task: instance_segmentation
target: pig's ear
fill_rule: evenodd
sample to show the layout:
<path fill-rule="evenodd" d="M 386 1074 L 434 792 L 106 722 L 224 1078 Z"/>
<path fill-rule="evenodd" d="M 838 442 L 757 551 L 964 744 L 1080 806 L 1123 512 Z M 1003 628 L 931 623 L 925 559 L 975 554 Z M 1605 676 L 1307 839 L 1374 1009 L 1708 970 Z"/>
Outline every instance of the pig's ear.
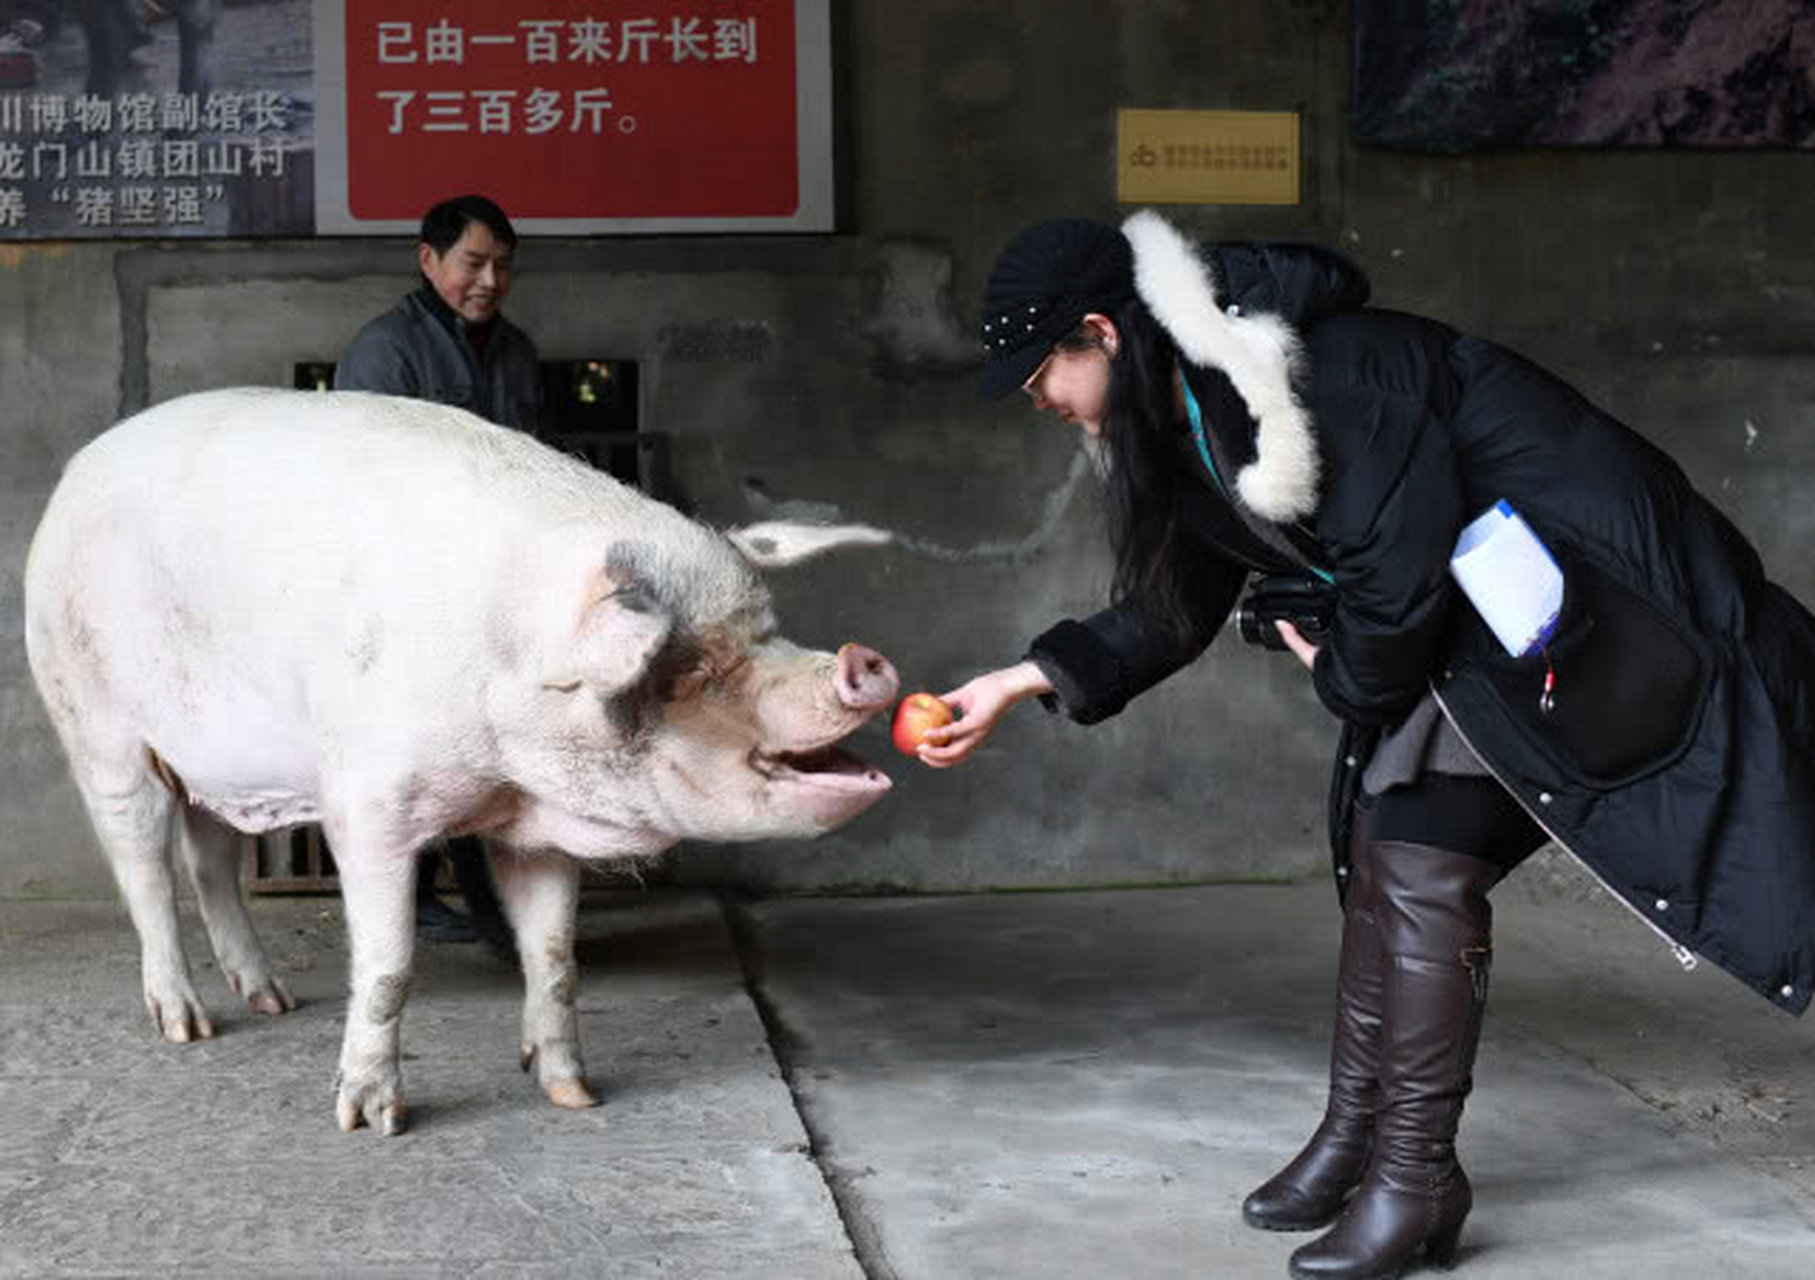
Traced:
<path fill-rule="evenodd" d="M 784 521 L 768 521 L 728 530 L 726 535 L 748 561 L 762 569 L 786 567 L 827 551 L 847 546 L 880 545 L 892 541 L 893 535 L 887 531 L 863 524 L 819 525 Z"/>
<path fill-rule="evenodd" d="M 620 571 L 601 571 L 591 579 L 574 639 L 574 648 L 545 683 L 554 688 L 575 688 L 582 682 L 607 695 L 624 690 L 641 680 L 670 634 L 673 617 L 644 584 Z"/>

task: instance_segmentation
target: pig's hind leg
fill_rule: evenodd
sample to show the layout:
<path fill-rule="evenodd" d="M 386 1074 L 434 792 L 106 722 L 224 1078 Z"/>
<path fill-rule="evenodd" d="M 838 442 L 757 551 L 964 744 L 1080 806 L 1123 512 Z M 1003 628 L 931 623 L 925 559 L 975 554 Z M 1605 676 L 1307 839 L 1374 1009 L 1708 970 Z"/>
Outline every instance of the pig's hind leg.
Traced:
<path fill-rule="evenodd" d="M 535 1065 L 540 1085 L 551 1102 L 562 1108 L 586 1108 L 598 1103 L 585 1078 L 577 1027 L 578 974 L 573 947 L 580 876 L 576 860 L 561 854 L 522 855 L 490 846 L 489 850 L 499 897 L 516 935 L 525 981 L 520 1063 L 526 1072 Z"/>
<path fill-rule="evenodd" d="M 140 941 L 142 985 L 146 1007 L 164 1040 L 175 1042 L 212 1038 L 215 1031 L 193 986 L 181 943 L 169 843 L 177 802 L 168 785 L 154 770 L 155 756 L 143 745 L 119 743 L 115 751 L 96 750 L 91 734 L 89 740 L 71 750 L 76 776 L 98 838 L 107 854 Z"/>
<path fill-rule="evenodd" d="M 295 1002 L 281 981 L 274 975 L 265 952 L 258 939 L 242 893 L 236 863 L 237 839 L 233 831 L 201 810 L 189 805 L 180 811 L 179 841 L 196 893 L 217 962 L 230 988 L 256 1012 L 275 1015 L 294 1009 Z"/>

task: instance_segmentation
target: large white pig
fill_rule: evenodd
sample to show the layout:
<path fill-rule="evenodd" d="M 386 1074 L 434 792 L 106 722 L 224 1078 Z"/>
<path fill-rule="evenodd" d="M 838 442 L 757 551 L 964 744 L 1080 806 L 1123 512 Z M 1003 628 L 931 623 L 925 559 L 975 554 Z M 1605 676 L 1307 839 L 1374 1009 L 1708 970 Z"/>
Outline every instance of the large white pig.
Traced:
<path fill-rule="evenodd" d="M 71 460 L 36 533 L 25 572 L 26 636 L 30 664 L 141 940 L 144 999 L 164 1038 L 178 1042 L 213 1034 L 180 946 L 168 844 L 182 849 L 222 974 L 255 1011 L 281 1013 L 293 1003 L 258 942 L 239 889 L 232 834 L 319 821 L 336 854 L 350 933 L 352 986 L 338 1080 L 338 1123 L 400 1132 L 406 1120 L 398 1038 L 411 967 L 415 859 L 426 843 L 461 832 L 484 834 L 527 977 L 521 1052 L 556 1105 L 592 1105 L 576 1031 L 573 939 L 579 859 L 649 855 L 685 838 L 719 841 L 818 835 L 852 818 L 887 791 L 889 780 L 834 745 L 895 698 L 899 680 L 883 657 L 856 644 L 832 653 L 804 650 L 782 639 L 757 570 L 846 540 L 825 530 L 769 524 L 722 535 L 566 456 L 458 410 L 392 397 L 245 389 L 191 395 L 143 412 L 100 435 Z"/>

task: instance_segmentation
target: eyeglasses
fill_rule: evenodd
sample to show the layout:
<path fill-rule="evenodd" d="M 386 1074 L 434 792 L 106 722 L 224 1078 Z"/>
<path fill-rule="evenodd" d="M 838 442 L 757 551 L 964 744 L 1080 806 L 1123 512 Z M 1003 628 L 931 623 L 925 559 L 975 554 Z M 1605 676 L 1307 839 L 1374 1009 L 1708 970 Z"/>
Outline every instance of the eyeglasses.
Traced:
<path fill-rule="evenodd" d="M 1045 357 L 1021 385 L 1020 390 L 1031 397 L 1037 399 L 1036 387 L 1048 366 L 1059 351 L 1056 345 L 1050 349 Z"/>

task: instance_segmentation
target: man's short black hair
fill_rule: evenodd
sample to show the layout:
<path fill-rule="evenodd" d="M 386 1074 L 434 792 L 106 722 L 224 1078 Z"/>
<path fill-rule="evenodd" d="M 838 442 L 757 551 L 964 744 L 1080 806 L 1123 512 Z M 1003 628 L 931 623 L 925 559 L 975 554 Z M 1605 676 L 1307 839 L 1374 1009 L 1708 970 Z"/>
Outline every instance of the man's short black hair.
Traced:
<path fill-rule="evenodd" d="M 482 195 L 468 194 L 438 203 L 425 214 L 421 224 L 420 239 L 438 255 L 445 254 L 461 237 L 471 223 L 478 222 L 486 226 L 499 241 L 513 248 L 517 242 L 517 236 L 507 214 L 495 203 Z"/>

